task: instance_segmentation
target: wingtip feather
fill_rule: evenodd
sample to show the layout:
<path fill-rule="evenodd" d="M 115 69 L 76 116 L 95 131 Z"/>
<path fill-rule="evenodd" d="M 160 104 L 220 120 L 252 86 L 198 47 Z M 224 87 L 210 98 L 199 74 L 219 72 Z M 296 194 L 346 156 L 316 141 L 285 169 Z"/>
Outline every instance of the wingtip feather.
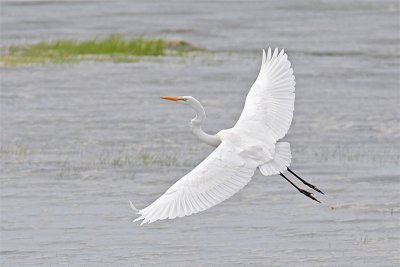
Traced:
<path fill-rule="evenodd" d="M 265 49 L 263 49 L 262 62 L 263 65 L 266 61 L 266 54 Z"/>
<path fill-rule="evenodd" d="M 272 51 L 271 53 L 271 47 L 268 48 L 267 61 L 270 61 L 271 59 L 271 55 Z"/>
<path fill-rule="evenodd" d="M 142 220 L 140 219 L 144 219 L 143 216 L 139 216 L 139 217 L 133 220 L 133 222 L 136 222 Z"/>
<path fill-rule="evenodd" d="M 131 207 L 133 211 L 138 212 L 139 211 L 129 199 L 130 208 Z"/>
<path fill-rule="evenodd" d="M 278 53 L 278 48 L 275 48 L 272 56 L 272 59 L 275 59 L 277 57 Z"/>

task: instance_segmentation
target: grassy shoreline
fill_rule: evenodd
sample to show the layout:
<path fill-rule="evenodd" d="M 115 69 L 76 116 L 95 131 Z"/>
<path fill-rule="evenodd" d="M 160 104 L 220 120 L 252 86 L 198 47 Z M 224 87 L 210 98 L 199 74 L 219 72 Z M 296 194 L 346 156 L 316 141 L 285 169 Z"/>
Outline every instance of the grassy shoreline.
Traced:
<path fill-rule="evenodd" d="M 81 41 L 64 39 L 46 42 L 46 41 L 31 45 L 25 46 L 12 46 L 8 47 L 5 54 L 0 56 L 0 61 L 2 66 L 30 65 L 31 64 L 45 64 L 49 63 L 53 64 L 72 63 L 82 61 L 101 61 L 124 62 L 133 62 L 138 61 L 144 57 L 153 57 L 181 55 L 187 52 L 199 50 L 199 49 L 185 41 L 181 40 L 148 39 L 140 38 L 127 39 L 119 35 L 112 35 L 106 38 Z"/>

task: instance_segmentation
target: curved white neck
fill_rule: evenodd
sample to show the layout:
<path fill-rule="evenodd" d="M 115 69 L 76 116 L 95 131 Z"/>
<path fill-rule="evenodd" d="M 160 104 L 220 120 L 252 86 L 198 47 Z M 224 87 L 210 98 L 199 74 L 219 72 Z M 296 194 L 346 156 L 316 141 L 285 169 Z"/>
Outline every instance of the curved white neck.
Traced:
<path fill-rule="evenodd" d="M 195 111 L 196 113 L 196 117 L 191 120 L 191 128 L 194 135 L 198 137 L 203 142 L 212 146 L 217 147 L 221 142 L 220 138 L 215 135 L 210 135 L 206 133 L 202 130 L 202 124 L 204 121 L 206 117 L 204 109 L 198 100 L 193 99 L 194 101 L 193 102 L 189 104 Z"/>

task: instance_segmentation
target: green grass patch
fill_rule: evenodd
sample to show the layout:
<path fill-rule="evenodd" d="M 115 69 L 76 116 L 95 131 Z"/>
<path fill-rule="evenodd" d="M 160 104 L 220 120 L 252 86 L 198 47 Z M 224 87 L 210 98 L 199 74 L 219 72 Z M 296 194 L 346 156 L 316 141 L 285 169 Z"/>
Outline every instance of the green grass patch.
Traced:
<path fill-rule="evenodd" d="M 181 55 L 187 51 L 199 50 L 185 41 L 179 40 L 147 39 L 141 38 L 131 39 L 127 39 L 119 35 L 114 35 L 101 39 L 96 39 L 83 41 L 69 40 L 60 40 L 48 42 L 42 42 L 28 46 L 12 46 L 8 48 L 5 55 L 0 56 L 1 65 L 9 66 L 25 64 L 66 63 L 72 63 L 78 61 L 89 60 L 123 62 L 132 62 L 140 60 L 140 57 L 156 57 L 168 55 Z"/>

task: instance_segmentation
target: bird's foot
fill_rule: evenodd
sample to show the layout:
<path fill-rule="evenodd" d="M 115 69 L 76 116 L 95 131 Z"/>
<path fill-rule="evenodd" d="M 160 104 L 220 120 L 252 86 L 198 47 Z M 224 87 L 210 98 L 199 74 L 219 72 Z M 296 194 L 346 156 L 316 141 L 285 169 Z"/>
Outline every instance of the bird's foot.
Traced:
<path fill-rule="evenodd" d="M 306 181 L 299 176 L 290 169 L 288 167 L 287 170 L 291 173 L 305 185 L 314 190 L 322 194 L 324 194 L 323 192 L 314 185 Z"/>
<path fill-rule="evenodd" d="M 309 183 L 305 181 L 303 181 L 304 184 L 310 188 L 322 194 L 324 194 L 323 192 L 314 185 Z"/>
<path fill-rule="evenodd" d="M 321 203 L 319 200 L 314 197 L 312 193 L 300 188 L 299 189 L 298 188 L 299 192 L 308 197 L 314 200 L 315 201 L 316 201 L 320 203 Z"/>

